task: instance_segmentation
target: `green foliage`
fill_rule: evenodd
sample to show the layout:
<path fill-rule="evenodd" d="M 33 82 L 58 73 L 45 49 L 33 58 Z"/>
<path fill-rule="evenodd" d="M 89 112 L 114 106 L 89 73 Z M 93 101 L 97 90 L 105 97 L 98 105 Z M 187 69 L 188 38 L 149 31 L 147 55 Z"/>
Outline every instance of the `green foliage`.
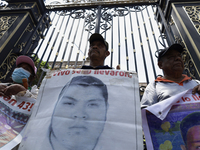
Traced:
<path fill-rule="evenodd" d="M 43 71 L 42 68 L 50 69 L 49 64 L 44 61 L 41 61 L 41 64 L 40 61 L 40 59 L 37 59 L 35 62 L 35 64 L 36 68 L 40 62 L 40 64 L 39 68 L 37 68 L 37 72 L 36 77 L 32 83 L 32 85 L 37 85 L 39 81 L 41 75 L 42 75 L 42 79 L 43 79 L 46 74 L 46 72 L 44 72 Z M 43 76 L 42 73 L 42 71 L 43 72 Z M 40 81 L 42 82 L 42 80 Z"/>

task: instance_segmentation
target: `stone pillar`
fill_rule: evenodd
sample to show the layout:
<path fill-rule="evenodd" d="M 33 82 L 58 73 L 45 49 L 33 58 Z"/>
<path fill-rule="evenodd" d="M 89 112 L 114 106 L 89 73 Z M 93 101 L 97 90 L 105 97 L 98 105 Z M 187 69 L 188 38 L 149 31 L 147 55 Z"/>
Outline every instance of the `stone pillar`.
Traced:
<path fill-rule="evenodd" d="M 46 9 L 42 0 L 7 0 L 8 5 L 0 8 L 0 81 L 5 82 L 10 80 L 10 76 L 15 66 L 15 62 L 18 55 L 24 55 L 31 56 L 40 39 L 43 38 L 43 33 L 45 29 L 49 27 L 50 20 L 47 13 Z"/>
<path fill-rule="evenodd" d="M 174 42 L 178 42 L 182 44 L 185 48 L 185 53 L 184 51 L 183 57 L 185 64 L 185 73 L 193 78 L 200 79 L 200 1 L 198 0 L 187 1 L 181 0 L 167 0 L 163 1 L 160 1 L 160 7 L 163 13 L 165 18 L 171 34 L 174 39 Z M 165 27 L 162 22 L 163 27 L 162 32 L 166 33 Z M 161 21 L 159 13 L 157 13 L 158 17 Z"/>

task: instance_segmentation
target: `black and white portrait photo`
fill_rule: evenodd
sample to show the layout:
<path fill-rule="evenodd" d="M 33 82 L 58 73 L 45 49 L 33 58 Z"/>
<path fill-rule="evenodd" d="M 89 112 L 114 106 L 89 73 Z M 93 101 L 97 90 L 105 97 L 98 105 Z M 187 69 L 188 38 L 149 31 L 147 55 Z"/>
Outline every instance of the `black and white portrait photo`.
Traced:
<path fill-rule="evenodd" d="M 41 85 L 37 100 L 30 119 L 24 131 L 23 138 L 18 150 L 90 150 L 140 150 L 143 148 L 140 102 L 139 89 L 137 74 L 122 71 L 112 70 L 97 70 L 65 69 L 67 70 L 52 71 L 45 77 Z"/>
<path fill-rule="evenodd" d="M 59 149 L 60 150 L 92 150 L 94 149 L 103 130 L 106 119 L 107 108 L 108 102 L 108 94 L 106 85 L 100 80 L 94 77 L 90 76 L 76 76 L 64 86 L 59 95 L 58 100 L 55 106 L 53 113 L 49 130 L 49 138 L 52 148 L 55 150 Z"/>

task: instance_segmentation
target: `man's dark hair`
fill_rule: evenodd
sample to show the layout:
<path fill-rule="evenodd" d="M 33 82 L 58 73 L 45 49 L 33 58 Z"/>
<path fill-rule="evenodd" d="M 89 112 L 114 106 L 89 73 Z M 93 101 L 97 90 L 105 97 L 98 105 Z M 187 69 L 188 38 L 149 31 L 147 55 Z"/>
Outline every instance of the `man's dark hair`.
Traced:
<path fill-rule="evenodd" d="M 95 77 L 91 76 L 75 76 L 77 77 L 73 77 L 70 82 L 69 82 L 64 86 L 59 95 L 58 99 L 60 99 L 60 96 L 61 98 L 66 88 L 69 88 L 69 86 L 74 85 L 78 85 L 87 87 L 88 86 L 95 86 L 99 88 L 100 89 L 101 89 L 103 97 L 105 98 L 105 102 L 107 106 L 108 96 L 107 87 L 102 81 Z"/>
<path fill-rule="evenodd" d="M 185 145 L 187 145 L 187 133 L 190 128 L 194 126 L 200 125 L 200 118 L 199 120 L 200 116 L 200 112 L 195 112 L 193 113 L 192 113 L 188 115 L 181 121 L 180 125 L 180 129 L 182 137 L 182 138 L 184 141 Z"/>

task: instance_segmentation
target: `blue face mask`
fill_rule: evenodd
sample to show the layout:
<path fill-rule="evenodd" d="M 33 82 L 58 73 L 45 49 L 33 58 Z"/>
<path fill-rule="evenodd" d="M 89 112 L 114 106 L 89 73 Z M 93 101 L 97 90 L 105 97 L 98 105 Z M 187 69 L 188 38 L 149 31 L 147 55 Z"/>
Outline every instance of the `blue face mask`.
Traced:
<path fill-rule="evenodd" d="M 23 78 L 27 78 L 27 82 L 29 77 L 30 77 L 31 73 L 30 72 L 26 70 L 21 67 L 19 68 L 15 68 L 14 72 L 12 74 L 12 80 L 17 83 L 23 83 L 22 80 Z"/>

